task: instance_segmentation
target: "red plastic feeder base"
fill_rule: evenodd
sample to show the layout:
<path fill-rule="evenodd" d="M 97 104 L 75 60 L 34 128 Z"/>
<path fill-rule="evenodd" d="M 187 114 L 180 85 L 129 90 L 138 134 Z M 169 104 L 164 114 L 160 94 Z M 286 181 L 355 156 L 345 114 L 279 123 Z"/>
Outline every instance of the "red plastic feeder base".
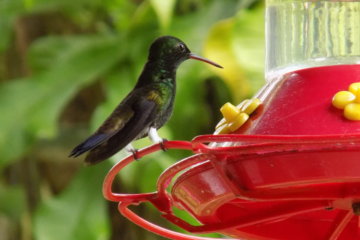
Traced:
<path fill-rule="evenodd" d="M 184 240 L 209 239 L 177 233 L 157 226 L 139 217 L 129 210 L 128 206 L 150 201 L 166 219 L 191 233 L 219 232 L 237 239 L 276 240 L 351 240 L 360 239 L 360 123 L 347 120 L 342 116 L 342 111 L 331 107 L 331 99 L 336 92 L 347 89 L 348 85 L 360 80 L 360 65 L 348 65 L 306 69 L 289 74 L 281 81 L 268 84 L 267 88 L 273 89 L 271 95 L 263 91 L 257 96 L 263 103 L 262 108 L 253 114 L 247 123 L 234 134 L 200 136 L 189 142 L 167 141 L 165 147 L 191 150 L 196 154 L 178 162 L 166 170 L 159 178 L 156 192 L 140 194 L 119 194 L 111 192 L 111 186 L 115 176 L 122 168 L 133 161 L 132 155 L 119 162 L 109 173 L 104 183 L 104 196 L 109 200 L 119 202 L 119 209 L 122 214 L 139 225 L 157 234 L 172 239 Z M 176 207 L 185 210 L 200 222 L 198 226 L 193 226 L 174 215 L 172 210 Z M 160 145 L 154 145 L 139 152 L 140 156 L 159 150 Z M 166 191 L 168 187 L 179 172 L 170 192 Z"/>
<path fill-rule="evenodd" d="M 360 198 L 360 165 L 358 164 L 360 152 L 360 135 L 343 138 L 339 136 L 328 136 L 324 137 L 314 136 L 290 137 L 232 135 L 220 136 L 200 136 L 193 141 L 226 142 L 230 140 L 248 143 L 243 146 L 218 148 L 210 150 L 216 157 L 189 170 L 179 177 L 172 189 L 173 200 L 182 206 L 204 224 L 203 228 L 184 228 L 192 232 L 220 232 L 226 235 L 246 239 L 302 239 L 314 240 L 331 239 L 360 239 L 360 224 L 358 214 L 360 209 L 357 202 Z"/>

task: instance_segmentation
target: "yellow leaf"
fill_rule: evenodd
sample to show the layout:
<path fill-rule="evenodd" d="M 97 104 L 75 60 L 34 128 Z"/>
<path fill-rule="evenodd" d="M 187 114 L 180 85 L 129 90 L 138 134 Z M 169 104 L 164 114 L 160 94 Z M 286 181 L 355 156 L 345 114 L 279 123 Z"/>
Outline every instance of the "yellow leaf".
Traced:
<path fill-rule="evenodd" d="M 211 69 L 224 80 L 229 87 L 235 101 L 239 102 L 246 97 L 253 94 L 263 81 L 264 57 L 264 43 L 263 10 L 264 9 L 260 8 L 255 10 L 246 10 L 242 11 L 236 16 L 217 23 L 211 29 L 206 41 L 204 48 L 204 55 L 210 59 L 214 60 L 224 67 L 224 69 Z"/>
<path fill-rule="evenodd" d="M 156 13 L 160 23 L 162 29 L 166 29 L 169 26 L 173 12 L 173 11 L 175 4 L 175 0 L 150 0 L 150 2 Z"/>

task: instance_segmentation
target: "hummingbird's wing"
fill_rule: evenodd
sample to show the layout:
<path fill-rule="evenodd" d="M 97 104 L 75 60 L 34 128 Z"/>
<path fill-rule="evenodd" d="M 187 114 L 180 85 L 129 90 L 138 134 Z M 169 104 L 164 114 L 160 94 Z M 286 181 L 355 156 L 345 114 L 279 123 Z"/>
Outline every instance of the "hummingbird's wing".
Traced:
<path fill-rule="evenodd" d="M 82 154 L 96 147 L 104 142 L 110 138 L 120 130 L 124 127 L 124 126 L 134 114 L 134 111 L 125 103 L 121 103 L 114 111 L 105 121 L 96 132 L 85 140 L 80 144 L 73 149 L 69 156 L 70 157 L 77 157 Z"/>
<path fill-rule="evenodd" d="M 133 115 L 123 127 L 109 138 L 90 151 L 85 160 L 86 163 L 93 164 L 99 162 L 106 159 L 110 157 L 125 147 L 134 140 L 140 137 L 146 133 L 156 115 L 156 103 L 152 100 L 145 97 L 140 97 L 132 106 L 133 111 Z"/>

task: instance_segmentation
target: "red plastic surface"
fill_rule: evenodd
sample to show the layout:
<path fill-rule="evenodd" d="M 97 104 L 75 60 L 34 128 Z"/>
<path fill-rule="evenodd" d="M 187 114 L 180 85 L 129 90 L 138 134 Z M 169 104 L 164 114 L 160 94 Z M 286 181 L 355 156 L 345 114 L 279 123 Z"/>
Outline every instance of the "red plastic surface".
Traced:
<path fill-rule="evenodd" d="M 233 237 L 248 239 L 295 239 L 303 240 L 342 239 L 347 240 L 360 239 L 360 224 L 359 217 L 354 215 L 353 203 L 360 201 L 360 122 L 346 120 L 342 115 L 342 110 L 335 109 L 330 102 L 336 92 L 347 89 L 351 83 L 360 81 L 360 65 L 348 65 L 306 69 L 288 74 L 275 86 L 270 85 L 274 90 L 271 95 L 266 96 L 262 107 L 251 117 L 250 121 L 236 132 L 245 135 L 230 136 L 201 136 L 193 141 L 194 146 L 199 142 L 223 142 L 208 150 L 216 156 L 217 160 L 202 163 L 182 174 L 176 181 L 172 189 L 172 194 L 176 203 L 184 208 L 205 225 L 212 226 L 229 222 L 234 223 L 233 227 L 219 231 Z M 202 232 L 202 229 L 186 229 L 195 232 Z"/>
<path fill-rule="evenodd" d="M 286 74 L 283 79 L 265 101 L 264 107 L 260 114 L 257 115 L 256 119 L 252 118 L 249 125 L 245 128 L 240 129 L 236 133 L 250 134 L 254 135 L 259 134 L 264 135 L 268 134 L 275 135 L 310 135 L 335 134 L 360 133 L 360 124 L 356 121 L 350 121 L 342 117 L 342 110 L 336 109 L 331 105 L 331 101 L 336 92 L 343 90 L 348 90 L 349 85 L 354 82 L 360 82 L 360 65 L 338 65 L 305 69 Z"/>

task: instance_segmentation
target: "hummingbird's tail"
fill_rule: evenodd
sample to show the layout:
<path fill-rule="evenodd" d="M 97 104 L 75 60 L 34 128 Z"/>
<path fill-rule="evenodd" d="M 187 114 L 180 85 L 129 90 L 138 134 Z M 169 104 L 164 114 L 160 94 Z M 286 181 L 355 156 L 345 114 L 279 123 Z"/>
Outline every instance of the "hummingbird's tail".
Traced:
<path fill-rule="evenodd" d="M 69 157 L 77 157 L 90 150 L 93 149 L 111 137 L 111 135 L 103 133 L 95 133 L 95 134 L 91 136 L 83 142 L 74 148 L 69 155 Z"/>
<path fill-rule="evenodd" d="M 88 151 L 89 152 L 84 161 L 89 164 L 94 164 L 107 159 L 112 156 L 134 140 L 144 136 L 148 131 L 156 114 L 156 102 L 145 98 L 140 98 L 132 107 L 133 111 L 132 114 L 128 114 L 129 117 L 124 122 L 124 119 L 115 119 L 115 124 L 109 124 L 117 126 L 121 123 L 121 127 L 115 128 L 115 130 L 112 128 L 106 132 L 99 130 L 79 145 L 73 149 L 69 156 L 70 157 L 76 157 Z M 113 123 L 111 118 L 107 122 Z"/>

